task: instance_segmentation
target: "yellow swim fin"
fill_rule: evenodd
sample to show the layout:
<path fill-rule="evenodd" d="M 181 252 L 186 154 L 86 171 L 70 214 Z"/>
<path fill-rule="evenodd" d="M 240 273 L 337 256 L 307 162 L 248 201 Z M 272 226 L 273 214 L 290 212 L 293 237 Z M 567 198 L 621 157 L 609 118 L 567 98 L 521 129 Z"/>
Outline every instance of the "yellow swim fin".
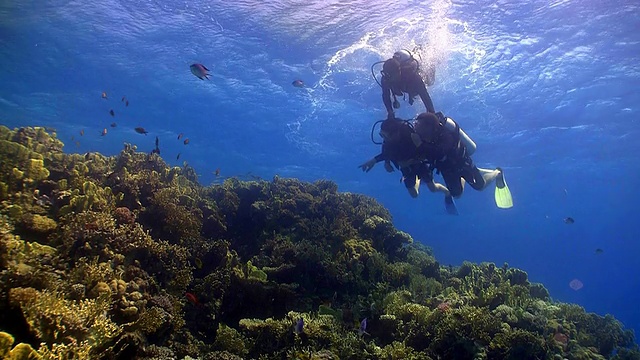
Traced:
<path fill-rule="evenodd" d="M 495 198 L 496 205 L 500 208 L 507 209 L 513 207 L 513 202 L 511 194 L 504 177 L 504 173 L 501 168 L 496 168 L 501 172 L 496 179 Z"/>

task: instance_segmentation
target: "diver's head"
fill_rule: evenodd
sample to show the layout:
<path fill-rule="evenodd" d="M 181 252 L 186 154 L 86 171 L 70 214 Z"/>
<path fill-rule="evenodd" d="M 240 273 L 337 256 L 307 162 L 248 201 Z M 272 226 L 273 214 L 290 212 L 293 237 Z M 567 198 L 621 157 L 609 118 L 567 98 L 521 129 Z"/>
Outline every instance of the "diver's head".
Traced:
<path fill-rule="evenodd" d="M 392 58 L 387 60 L 386 60 L 383 65 L 382 74 L 384 77 L 392 81 L 399 78 L 401 73 L 401 68 L 400 64 L 396 59 Z"/>
<path fill-rule="evenodd" d="M 426 112 L 419 115 L 416 119 L 414 124 L 414 128 L 416 132 L 421 137 L 423 141 L 428 142 L 432 142 L 436 137 L 439 133 L 441 128 L 440 122 L 438 118 L 434 113 Z"/>
<path fill-rule="evenodd" d="M 401 50 L 397 51 L 393 54 L 393 58 L 397 60 L 400 64 L 407 62 L 412 59 L 412 57 L 411 53 L 407 50 Z"/>
<path fill-rule="evenodd" d="M 400 134 L 401 126 L 403 126 L 403 121 L 396 119 L 386 119 L 381 124 L 379 135 L 383 138 L 384 141 L 393 141 L 397 140 Z"/>

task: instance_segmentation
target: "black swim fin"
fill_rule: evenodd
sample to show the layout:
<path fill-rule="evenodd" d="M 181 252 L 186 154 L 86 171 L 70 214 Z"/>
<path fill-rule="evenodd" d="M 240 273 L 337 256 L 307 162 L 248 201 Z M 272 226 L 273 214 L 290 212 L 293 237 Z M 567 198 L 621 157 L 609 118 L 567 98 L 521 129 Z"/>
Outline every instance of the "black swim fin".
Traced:
<path fill-rule="evenodd" d="M 455 204 L 454 200 L 452 196 L 445 196 L 445 208 L 448 214 L 453 215 L 459 215 L 458 211 Z"/>

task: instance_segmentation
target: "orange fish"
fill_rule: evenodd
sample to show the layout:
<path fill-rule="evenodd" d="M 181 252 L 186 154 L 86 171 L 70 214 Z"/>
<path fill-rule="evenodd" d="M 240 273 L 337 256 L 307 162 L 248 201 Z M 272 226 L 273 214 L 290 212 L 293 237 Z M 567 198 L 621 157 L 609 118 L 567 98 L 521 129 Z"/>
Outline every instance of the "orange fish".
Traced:
<path fill-rule="evenodd" d="M 101 134 L 101 136 L 105 136 L 107 133 L 107 128 L 104 128 Z"/>
<path fill-rule="evenodd" d="M 189 139 L 187 139 L 189 138 L 185 139 L 183 143 L 186 145 L 189 144 Z"/>
<path fill-rule="evenodd" d="M 115 116 L 114 110 L 112 108 L 109 112 L 112 117 Z"/>
<path fill-rule="evenodd" d="M 218 177 L 220 176 L 220 170 L 221 169 L 217 168 L 214 173 L 215 173 L 215 176 Z"/>
<path fill-rule="evenodd" d="M 82 130 L 84 129 L 80 130 L 80 136 L 83 136 L 84 134 L 84 130 Z"/>
<path fill-rule="evenodd" d="M 101 96 L 103 99 L 107 99 L 108 97 L 107 98 L 107 94 L 106 92 L 102 92 Z"/>
<path fill-rule="evenodd" d="M 186 291 L 185 295 L 188 301 L 195 305 L 199 306 L 203 306 L 202 305 L 198 300 L 196 296 L 193 293 L 187 292 Z"/>

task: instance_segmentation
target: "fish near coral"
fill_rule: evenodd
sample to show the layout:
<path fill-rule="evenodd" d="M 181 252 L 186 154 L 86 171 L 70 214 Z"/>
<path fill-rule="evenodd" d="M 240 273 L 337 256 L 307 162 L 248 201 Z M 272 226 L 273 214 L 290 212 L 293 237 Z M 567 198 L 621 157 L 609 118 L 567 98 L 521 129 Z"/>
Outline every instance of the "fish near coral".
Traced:
<path fill-rule="evenodd" d="M 147 131 L 142 127 L 137 127 L 134 129 L 137 133 L 146 135 L 149 132 Z"/>
<path fill-rule="evenodd" d="M 199 301 L 196 296 L 193 293 L 187 292 L 184 294 L 188 301 L 194 305 L 199 306 L 203 306 Z"/>
<path fill-rule="evenodd" d="M 303 333 L 304 329 L 304 322 L 303 318 L 299 318 L 296 322 L 294 326 L 294 334 L 299 335 Z"/>
<path fill-rule="evenodd" d="M 209 73 L 209 69 L 207 69 L 204 65 L 197 63 L 193 63 L 195 64 L 190 65 L 190 69 L 193 74 L 197 77 L 202 80 L 207 79 L 209 79 L 210 74 Z"/>
<path fill-rule="evenodd" d="M 367 326 L 367 318 L 364 318 L 361 322 L 358 331 L 359 335 L 361 336 L 365 334 L 367 335 L 371 335 L 370 334 L 366 332 Z"/>

